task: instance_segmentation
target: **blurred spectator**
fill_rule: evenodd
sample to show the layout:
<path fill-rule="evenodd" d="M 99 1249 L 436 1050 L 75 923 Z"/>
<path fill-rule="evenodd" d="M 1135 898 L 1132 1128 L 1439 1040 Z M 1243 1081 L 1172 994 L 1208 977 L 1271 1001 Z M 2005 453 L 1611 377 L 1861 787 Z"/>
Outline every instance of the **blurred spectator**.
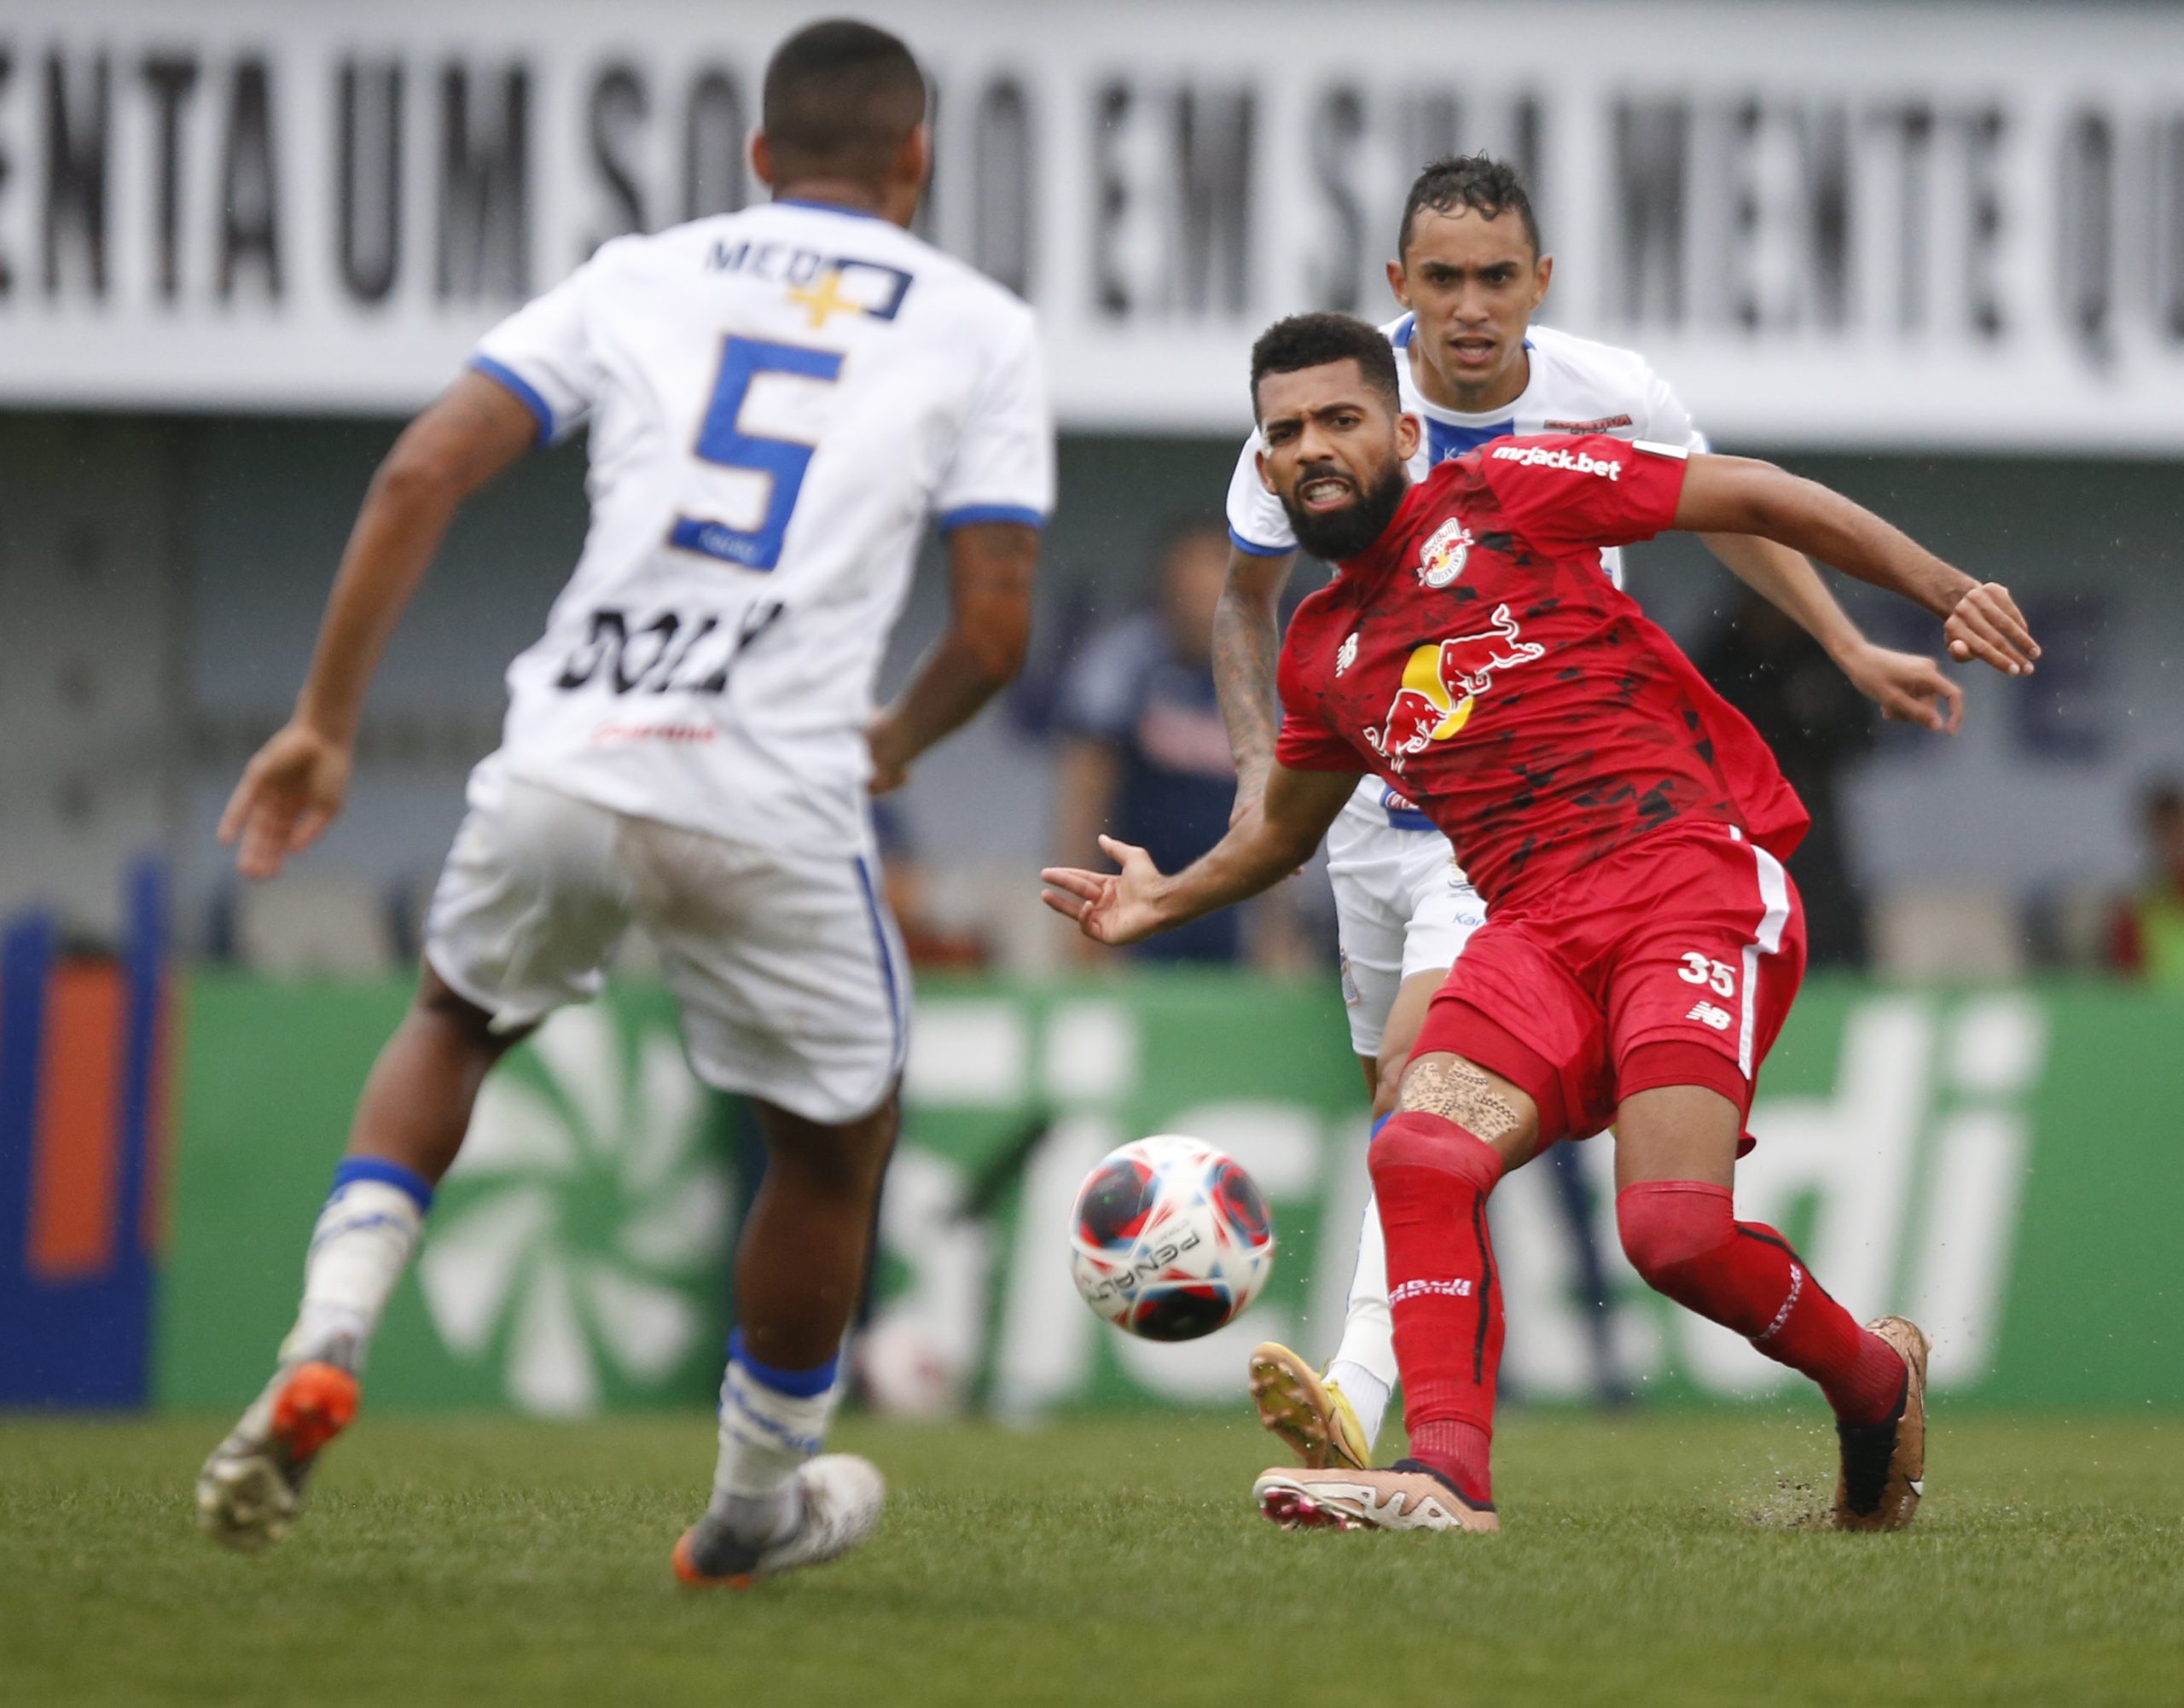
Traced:
<path fill-rule="evenodd" d="M 2184 784 L 2169 779 L 2150 787 L 2144 799 L 2144 822 L 2147 842 L 2149 875 L 2144 888 L 2117 910 L 2111 936 L 2111 962 L 2117 969 L 2170 988 L 2184 988 Z"/>
<path fill-rule="evenodd" d="M 1145 848 L 1163 871 L 1175 872 L 1208 850 L 1227 830 L 1234 795 L 1234 772 L 1211 667 L 1211 625 L 1226 575 L 1229 542 L 1222 526 L 1190 524 L 1170 533 L 1163 549 L 1158 610 L 1135 614 L 1094 632 L 1068 676 L 1060 704 L 1056 843 L 1059 859 L 1101 870 L 1110 867 L 1096 842 L 1102 832 Z M 1252 958 L 1261 964 L 1295 965 L 1299 957 L 1290 886 L 1281 886 L 1256 904 L 1218 912 L 1136 945 L 1129 952 L 1141 959 L 1212 962 Z"/>
<path fill-rule="evenodd" d="M 1870 748 L 1873 740 L 1875 710 L 1793 620 L 1741 584 L 1729 619 L 1695 660 L 1710 683 L 1752 723 L 1812 816 L 1812 828 L 1787 865 L 1806 905 L 1810 964 L 1862 967 L 1867 959 L 1866 915 L 1847 858 L 1838 785 L 1843 764 Z"/>

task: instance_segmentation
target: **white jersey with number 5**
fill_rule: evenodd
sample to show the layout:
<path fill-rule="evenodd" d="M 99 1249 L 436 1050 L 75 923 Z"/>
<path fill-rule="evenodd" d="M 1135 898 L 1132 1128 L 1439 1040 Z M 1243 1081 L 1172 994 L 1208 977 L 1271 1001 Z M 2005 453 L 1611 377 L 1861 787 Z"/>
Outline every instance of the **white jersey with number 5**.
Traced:
<path fill-rule="evenodd" d="M 863 845 L 869 759 L 863 736 L 884 646 L 903 602 L 926 522 L 1042 521 L 1053 503 L 1053 433 L 1031 311 L 996 284 L 889 222 L 827 204 L 781 201 L 605 245 L 570 277 L 486 334 L 473 363 L 531 408 L 547 441 L 588 421 L 591 521 L 581 557 L 539 640 L 513 663 L 501 765 L 509 773 L 618 811 L 765 848 L 821 851 Z"/>

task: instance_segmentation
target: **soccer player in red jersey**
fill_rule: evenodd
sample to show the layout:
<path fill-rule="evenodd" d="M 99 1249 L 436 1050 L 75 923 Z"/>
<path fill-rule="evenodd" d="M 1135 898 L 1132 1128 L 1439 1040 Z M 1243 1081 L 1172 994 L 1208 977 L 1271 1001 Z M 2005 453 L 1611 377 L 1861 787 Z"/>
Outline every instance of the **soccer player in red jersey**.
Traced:
<path fill-rule="evenodd" d="M 1254 1485 L 1262 1511 L 1292 1526 L 1496 1530 L 1489 1456 L 1502 1305 L 1484 1205 L 1499 1177 L 1556 1142 L 1615 1129 L 1618 1225 L 1626 1255 L 1651 1286 L 1815 1380 L 1836 1415 L 1842 1454 L 1833 1520 L 1841 1529 L 1900 1529 L 1916 1512 L 1924 1472 L 1926 1335 L 1899 1316 L 1860 1327 L 1773 1229 L 1734 1219 L 1731 1188 L 1757 1069 L 1783 1023 L 1804 968 L 1802 907 L 1780 863 L 1805 830 L 1807 816 L 1753 729 L 1598 567 L 1598 550 L 1673 529 L 1760 534 L 1905 596 L 1942 619 L 1951 655 L 2025 675 L 2038 651 L 2005 589 L 1974 581 L 1844 497 L 1761 462 L 1589 436 L 1496 439 L 1409 482 L 1418 421 L 1401 413 L 1394 358 L 1382 334 L 1346 317 L 1318 313 L 1278 322 L 1255 346 L 1252 374 L 1264 478 L 1306 549 L 1339 566 L 1292 619 L 1279 661 L 1284 722 L 1263 795 L 1207 856 L 1170 877 L 1134 847 L 1106 840 L 1119 873 L 1048 869 L 1046 900 L 1098 942 L 1124 944 L 1262 891 L 1308 857 L 1366 770 L 1409 795 L 1449 836 L 1490 909 L 1433 1004 L 1403 1079 L 1398 1112 L 1371 1144 L 1412 1455 L 1387 1471 L 1274 1469 Z"/>

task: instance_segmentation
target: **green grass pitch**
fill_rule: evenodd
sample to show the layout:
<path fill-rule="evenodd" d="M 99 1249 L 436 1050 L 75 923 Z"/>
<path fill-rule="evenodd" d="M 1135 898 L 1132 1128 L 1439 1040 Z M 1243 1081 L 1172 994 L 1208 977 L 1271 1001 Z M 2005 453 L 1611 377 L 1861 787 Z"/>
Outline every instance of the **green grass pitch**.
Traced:
<path fill-rule="evenodd" d="M 1027 1432 L 849 1421 L 839 1443 L 878 1459 L 897 1490 L 880 1537 L 846 1562 L 737 1595 L 682 1591 L 668 1576 L 668 1548 L 696 1508 L 712 1461 L 708 1420 L 653 1419 L 576 1426 L 366 1417 L 323 1467 L 311 1510 L 286 1546 L 254 1560 L 225 1555 L 194 1533 L 188 1485 L 215 1421 L 0 1420 L 0 1699 L 26 1705 L 395 1705 L 704 1704 L 1017 1705 L 1653 1705 L 2171 1704 L 2184 1695 L 2184 1424 L 2159 1416 L 2034 1420 L 1938 1416 L 1925 1512 L 1905 1537 L 1840 1537 L 1799 1528 L 1830 1481 L 1832 1435 L 1804 1415 L 1512 1416 L 1502 1429 L 1497 1477 L 1507 1530 L 1499 1538 L 1284 1535 L 1250 1511 L 1247 1482 L 1269 1455 L 1248 1416 L 1081 1420 Z"/>

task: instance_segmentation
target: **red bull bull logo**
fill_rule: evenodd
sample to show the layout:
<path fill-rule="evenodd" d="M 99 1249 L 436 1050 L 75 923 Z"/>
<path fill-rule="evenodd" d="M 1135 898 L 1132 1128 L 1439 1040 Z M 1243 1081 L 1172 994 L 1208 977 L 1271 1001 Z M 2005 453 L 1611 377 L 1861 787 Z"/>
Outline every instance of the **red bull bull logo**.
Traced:
<path fill-rule="evenodd" d="M 1445 523 L 1429 537 L 1422 548 L 1417 572 L 1421 584 L 1429 589 L 1443 590 L 1456 580 L 1465 566 L 1473 538 L 1460 521 L 1452 520 Z"/>
<path fill-rule="evenodd" d="M 1436 742 L 1451 739 L 1466 727 L 1478 697 L 1490 689 L 1496 673 L 1542 657 L 1544 647 L 1519 639 L 1520 630 L 1506 603 L 1495 608 L 1486 630 L 1416 648 L 1406 664 L 1402 682 L 1380 730 L 1365 731 L 1367 743 L 1394 772 L 1402 774 L 1409 758 Z"/>

